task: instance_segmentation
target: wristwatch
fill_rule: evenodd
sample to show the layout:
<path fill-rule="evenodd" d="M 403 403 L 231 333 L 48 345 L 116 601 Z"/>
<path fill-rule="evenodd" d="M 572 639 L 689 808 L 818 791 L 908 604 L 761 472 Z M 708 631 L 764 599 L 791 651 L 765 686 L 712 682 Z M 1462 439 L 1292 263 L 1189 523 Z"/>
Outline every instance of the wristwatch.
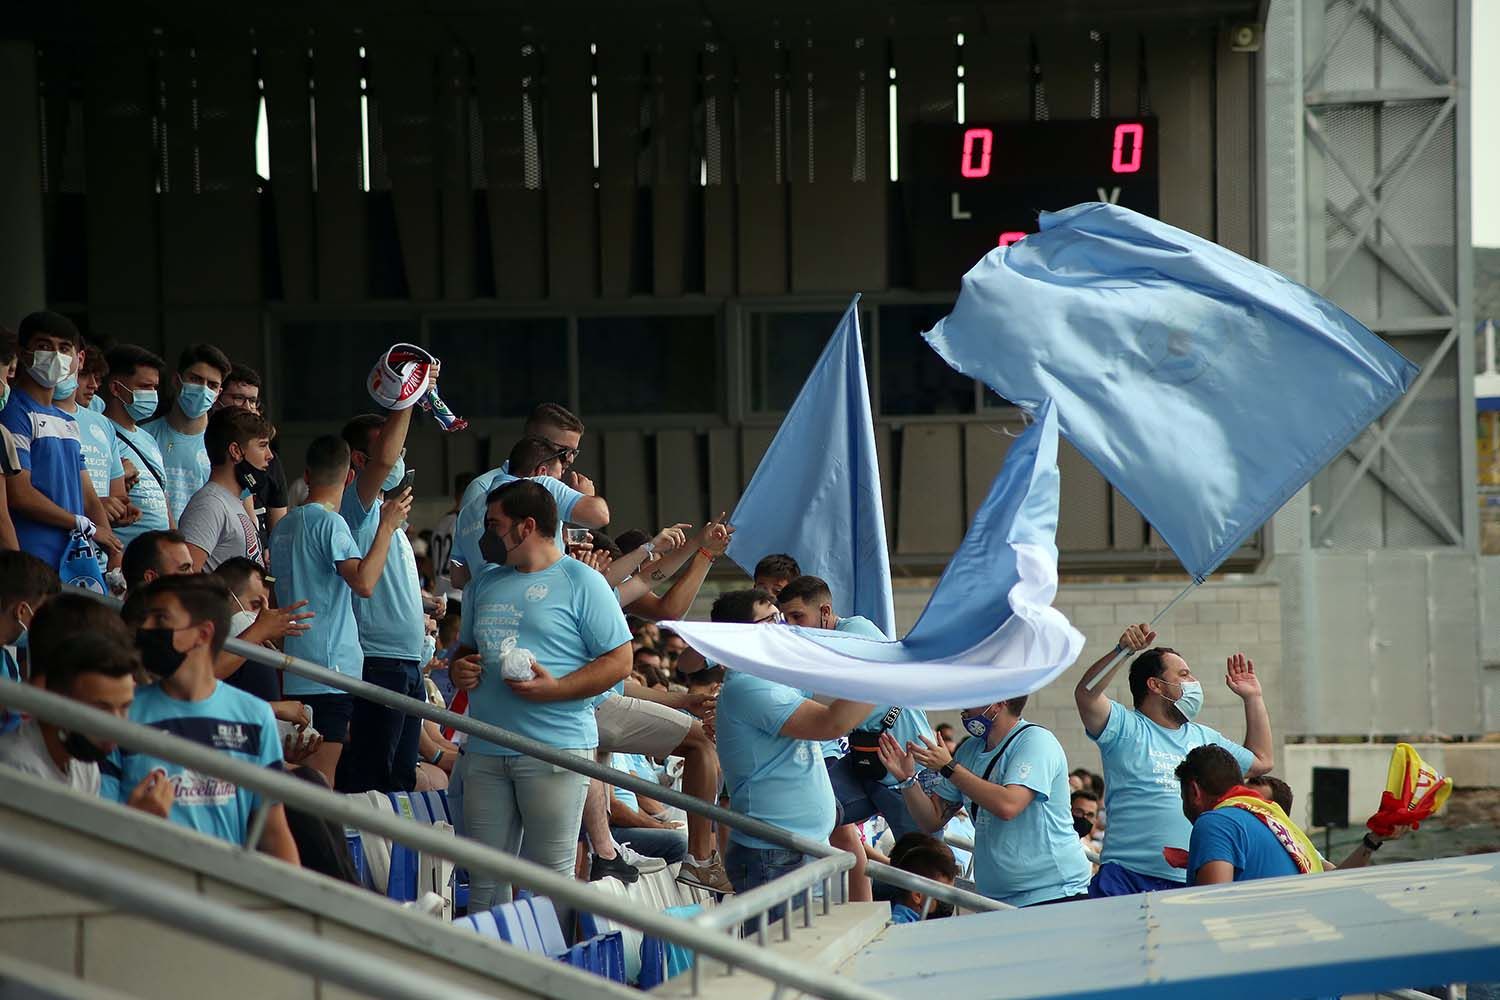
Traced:
<path fill-rule="evenodd" d="M 939 774 L 945 779 L 951 779 L 958 765 L 956 760 L 951 760 L 939 768 Z"/>
<path fill-rule="evenodd" d="M 1379 850 L 1383 841 L 1372 840 L 1370 834 L 1366 833 L 1362 839 L 1362 843 L 1365 848 L 1372 853 Z"/>
<path fill-rule="evenodd" d="M 900 781 L 893 786 L 893 790 L 902 791 L 918 783 L 917 777 L 914 773 L 911 777 Z"/>
<path fill-rule="evenodd" d="M 438 749 L 428 763 L 435 765 L 438 765 L 444 755 L 445 751 L 443 748 Z"/>

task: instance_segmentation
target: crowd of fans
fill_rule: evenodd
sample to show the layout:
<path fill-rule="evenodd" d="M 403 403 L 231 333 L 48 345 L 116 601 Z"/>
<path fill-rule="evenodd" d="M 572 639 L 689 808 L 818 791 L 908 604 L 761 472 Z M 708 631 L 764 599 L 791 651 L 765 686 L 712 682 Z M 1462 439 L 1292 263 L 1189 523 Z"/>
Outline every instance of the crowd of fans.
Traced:
<path fill-rule="evenodd" d="M 5 675 L 344 793 L 447 788 L 463 834 L 562 873 L 627 881 L 674 864 L 681 880 L 717 892 L 745 891 L 805 864 L 804 854 L 496 745 L 227 652 L 227 637 L 270 646 L 397 694 L 441 705 L 584 759 L 604 762 L 856 855 L 851 897 L 874 898 L 864 859 L 873 857 L 948 884 L 961 872 L 941 833 L 957 824 L 973 837 L 972 878 L 979 892 L 1017 907 L 1289 873 L 1272 821 L 1290 823 L 1291 789 L 1272 776 L 1271 724 L 1252 663 L 1232 656 L 1224 683 L 1244 704 L 1243 743 L 1196 722 L 1204 692 L 1190 665 L 1145 626 L 1126 627 L 1116 652 L 1130 653 L 1128 706 L 1103 694 L 1114 651 L 1087 670 L 1074 692 L 1082 726 L 1101 751 L 1103 777 L 1070 767 L 1055 734 L 1024 719 L 1026 696 L 964 710 L 960 730 L 910 708 L 822 698 L 709 662 L 656 622 L 684 617 L 735 531 L 726 519 L 609 534 L 610 505 L 578 467 L 584 423 L 557 403 L 538 405 L 500 467 L 454 481 L 453 504 L 431 531 L 413 531 L 405 444 L 415 408 L 356 414 L 298 454 L 303 476 L 289 487 L 263 405 L 261 376 L 207 343 L 186 348 L 173 368 L 142 346 L 85 342 L 66 317 L 37 312 L 0 337 L 0 370 L 6 370 L 0 432 L 0 631 Z M 239 844 L 246 837 L 258 796 L 224 781 L 10 712 L 0 717 L 0 762 Z M 801 571 L 796 553 L 764 553 L 750 587 L 718 593 L 713 621 L 792 625 L 881 637 L 866 618 L 839 615 L 828 583 Z M 270 806 L 258 847 L 272 856 L 351 879 L 339 836 L 326 823 Z M 947 905 L 914 892 L 883 893 L 898 922 L 945 914 Z M 60 587 L 60 582 L 93 582 L 126 598 L 120 612 Z M 507 899 L 510 887 L 476 876 L 469 905 L 478 910 Z M 1266 813 L 1216 808 L 1243 792 L 1277 804 Z M 1380 841 L 1369 841 L 1344 864 L 1365 864 Z M 877 830 L 887 830 L 895 845 L 882 853 Z"/>

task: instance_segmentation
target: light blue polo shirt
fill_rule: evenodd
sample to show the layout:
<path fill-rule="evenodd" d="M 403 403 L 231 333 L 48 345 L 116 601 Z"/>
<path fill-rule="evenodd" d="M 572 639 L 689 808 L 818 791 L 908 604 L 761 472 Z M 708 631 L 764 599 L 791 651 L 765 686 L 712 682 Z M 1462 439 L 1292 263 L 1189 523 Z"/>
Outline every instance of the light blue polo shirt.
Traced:
<path fill-rule="evenodd" d="M 451 560 L 464 564 L 472 575 L 485 564 L 479 550 L 479 540 L 483 533 L 488 494 L 500 486 L 518 479 L 502 469 L 497 469 L 473 480 L 466 490 L 455 527 Z M 563 530 L 564 522 L 570 519 L 577 504 L 585 495 L 549 475 L 533 478 L 552 495 L 557 505 L 558 519 L 556 542 L 560 551 L 566 551 Z"/>
<path fill-rule="evenodd" d="M 211 464 L 204 445 L 204 434 L 188 435 L 175 431 L 164 416 L 140 425 L 156 439 L 164 463 L 167 498 L 173 521 L 178 521 L 189 500 L 210 478 Z"/>
<path fill-rule="evenodd" d="M 1002 820 L 981 806 L 974 806 L 975 882 L 980 894 L 1019 907 L 1086 893 L 1092 872 L 1072 825 L 1067 762 L 1062 746 L 1050 731 L 1035 725 L 990 749 L 979 739 L 970 739 L 960 746 L 954 759 L 972 773 L 982 776 L 1000 751 L 1005 754 L 989 774 L 991 784 L 1024 786 L 1035 794 L 1033 800 L 1014 820 Z M 967 798 L 951 781 L 938 780 L 931 790 L 948 802 L 967 802 Z"/>
<path fill-rule="evenodd" d="M 716 725 L 719 757 L 733 809 L 816 841 L 825 841 L 834 828 L 836 805 L 819 741 L 796 739 L 781 735 L 781 728 L 806 699 L 800 690 L 737 671 L 729 671 L 719 695 Z M 742 846 L 766 850 L 781 848 L 732 828 L 729 838 Z"/>
<path fill-rule="evenodd" d="M 599 744 L 592 697 L 545 703 L 529 702 L 514 695 L 500 674 L 502 641 L 511 637 L 555 677 L 563 677 L 631 640 L 624 615 L 605 577 L 580 561 L 563 556 L 545 570 L 529 573 L 489 566 L 464 590 L 461 644 L 479 650 L 485 670 L 479 686 L 470 692 L 470 715 L 557 748 L 587 749 Z M 494 756 L 515 756 L 513 751 L 470 736 L 465 751 Z"/>
<path fill-rule="evenodd" d="M 130 720 L 212 748 L 244 762 L 280 769 L 283 758 L 278 728 L 269 703 L 221 682 L 207 699 L 192 702 L 176 700 L 156 685 L 138 688 L 129 713 Z M 124 803 L 140 781 L 155 768 L 164 769 L 176 792 L 168 820 L 173 823 L 242 846 L 250 818 L 261 798 L 257 793 L 210 775 L 198 773 L 182 765 L 120 747 L 101 763 L 101 797 Z"/>
<path fill-rule="evenodd" d="M 1213 743 L 1231 752 L 1244 773 L 1254 764 L 1254 753 L 1209 727 L 1190 722 L 1175 729 L 1165 729 L 1138 712 L 1112 700 L 1108 719 L 1101 733 L 1089 735 L 1098 745 L 1103 763 L 1108 824 L 1100 863 L 1114 862 L 1133 872 L 1184 883 L 1187 873 L 1166 863 L 1162 853 L 1164 846 L 1188 850 L 1193 825 L 1183 815 L 1180 786 L 1174 771 L 1192 749 Z"/>
<path fill-rule="evenodd" d="M 109 496 L 111 482 L 124 474 L 119 450 L 125 447 L 114 434 L 114 424 L 101 414 L 84 407 L 78 407 L 72 415 L 78 424 L 82 458 L 97 496 L 102 498 Z"/>
<path fill-rule="evenodd" d="M 363 557 L 345 520 L 321 503 L 307 503 L 293 509 L 279 521 L 271 536 L 270 551 L 278 606 L 284 607 L 298 600 L 308 600 L 308 610 L 317 612 L 305 633 L 285 638 L 285 652 L 360 680 L 363 675 L 363 654 L 353 610 L 353 593 L 337 569 L 337 563 Z M 341 694 L 345 692 L 287 672 L 283 679 L 283 691 L 288 697 L 307 694 Z"/>
<path fill-rule="evenodd" d="M 393 535 L 382 573 L 371 598 L 353 597 L 354 614 L 364 655 L 416 661 L 421 659 L 425 635 L 420 582 L 411 545 L 404 531 L 398 529 Z M 357 550 L 368 552 L 376 537 L 382 501 L 378 497 L 367 511 L 361 503 L 356 482 L 346 487 L 340 512 L 352 532 Z"/>
<path fill-rule="evenodd" d="M 82 479 L 83 463 L 77 423 L 72 416 L 51 404 L 38 403 L 19 388 L 12 391 L 0 419 L 13 439 L 22 470 L 29 472 L 33 487 L 62 509 L 76 515 L 84 514 Z M 59 565 L 72 530 L 40 522 L 13 511 L 12 518 L 20 548 L 37 557 L 55 570 Z"/>
<path fill-rule="evenodd" d="M 141 517 L 131 524 L 114 528 L 115 534 L 125 544 L 147 531 L 165 530 L 169 528 L 167 496 L 162 486 L 166 479 L 165 465 L 158 444 L 152 434 L 141 426 L 129 430 L 110 421 L 118 446 L 118 454 L 122 462 L 129 461 L 140 472 L 136 483 L 128 492 L 128 501 L 142 511 Z"/>

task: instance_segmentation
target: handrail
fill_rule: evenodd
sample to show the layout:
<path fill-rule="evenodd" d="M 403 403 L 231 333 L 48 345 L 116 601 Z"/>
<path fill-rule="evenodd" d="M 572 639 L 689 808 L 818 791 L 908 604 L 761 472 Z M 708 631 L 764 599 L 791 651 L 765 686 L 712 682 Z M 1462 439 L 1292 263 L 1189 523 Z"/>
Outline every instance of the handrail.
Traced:
<path fill-rule="evenodd" d="M 629 899 L 602 892 L 536 864 L 400 816 L 371 809 L 356 800 L 283 773 L 245 762 L 200 744 L 101 711 L 30 684 L 0 678 L 0 704 L 65 728 L 102 739 L 218 777 L 309 813 L 383 836 L 501 881 L 523 885 L 572 907 L 599 915 L 806 992 L 830 1000 L 887 1000 L 884 994 L 700 926 L 632 903 Z"/>
<path fill-rule="evenodd" d="M 975 845 L 973 839 L 958 833 L 945 833 L 941 838 L 945 843 L 970 853 L 971 855 L 975 853 Z M 1101 864 L 1100 854 L 1088 847 L 1082 847 L 1085 858 L 1092 864 Z"/>
<path fill-rule="evenodd" d="M 134 871 L 123 872 L 52 847 L 21 842 L 10 834 L 0 839 L 0 867 L 27 878 L 38 879 L 88 896 L 91 900 L 106 902 L 182 931 L 309 972 L 363 994 L 393 1000 L 431 1000 L 434 990 L 431 979 L 372 952 L 329 947 L 327 940 L 274 921 L 255 912 L 234 908 L 153 880 Z M 488 995 L 455 983 L 444 983 L 443 994 L 456 1000 L 484 1000 Z"/>
<path fill-rule="evenodd" d="M 795 897 L 810 891 L 813 886 L 822 883 L 826 897 L 832 877 L 850 869 L 854 863 L 853 856 L 843 851 L 840 855 L 820 859 L 761 886 L 730 898 L 695 918 L 694 923 L 720 931 L 733 928 L 750 918 L 765 913 L 778 904 L 791 901 Z M 789 936 L 791 922 L 789 913 L 784 922 L 784 935 Z"/>
<path fill-rule="evenodd" d="M 636 792 L 707 818 L 786 849 L 821 858 L 844 853 L 825 842 L 814 841 L 771 824 L 624 771 L 582 758 L 497 726 L 389 690 L 281 652 L 230 637 L 224 648 L 237 655 L 439 724 L 576 773 Z M 871 860 L 866 863 L 866 874 L 873 879 L 948 902 L 974 913 L 1013 908 L 1006 904 Z M 116 608 L 119 600 L 82 588 L 66 588 Z"/>

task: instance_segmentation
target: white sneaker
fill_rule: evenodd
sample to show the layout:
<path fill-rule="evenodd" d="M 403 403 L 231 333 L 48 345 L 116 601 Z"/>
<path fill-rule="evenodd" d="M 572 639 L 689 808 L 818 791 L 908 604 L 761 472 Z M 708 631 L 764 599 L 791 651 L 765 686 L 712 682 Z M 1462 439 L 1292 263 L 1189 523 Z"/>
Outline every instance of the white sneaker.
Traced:
<path fill-rule="evenodd" d="M 642 874 L 652 874 L 664 870 L 668 865 L 663 859 L 645 856 L 633 850 L 627 842 L 618 844 L 619 856 L 627 863 L 634 867 Z"/>

